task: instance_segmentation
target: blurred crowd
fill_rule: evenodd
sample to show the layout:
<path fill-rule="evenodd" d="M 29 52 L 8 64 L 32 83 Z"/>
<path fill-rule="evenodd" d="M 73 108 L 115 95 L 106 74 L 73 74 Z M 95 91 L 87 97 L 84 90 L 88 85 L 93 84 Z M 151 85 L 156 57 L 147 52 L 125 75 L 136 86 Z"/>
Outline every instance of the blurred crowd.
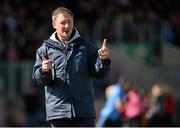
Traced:
<path fill-rule="evenodd" d="M 14 61 L 25 60 L 34 58 L 35 49 L 46 39 L 48 38 L 53 30 L 51 26 L 51 13 L 54 8 L 58 6 L 65 6 L 72 10 L 75 15 L 75 26 L 79 29 L 80 33 L 93 42 L 99 41 L 106 37 L 109 41 L 111 43 L 129 42 L 152 43 L 158 48 L 159 46 L 161 34 L 163 34 L 163 39 L 176 45 L 180 47 L 179 40 L 180 26 L 179 5 L 179 0 L 164 0 L 162 1 L 152 0 L 103 0 L 99 1 L 95 0 L 90 0 L 86 1 L 80 0 L 55 0 L 51 1 L 35 0 L 28 1 L 24 0 L 1 0 L 0 3 L 0 60 L 2 60 L 10 62 Z"/>
<path fill-rule="evenodd" d="M 99 127 L 152 127 L 156 126 L 157 127 L 170 127 L 177 126 L 176 114 L 176 101 L 167 85 L 162 83 L 154 83 L 149 89 L 145 90 L 141 88 L 137 85 L 121 77 L 118 81 L 106 87 L 105 91 L 106 101 L 104 105 L 101 110 L 97 113 L 97 119 L 96 126 Z"/>

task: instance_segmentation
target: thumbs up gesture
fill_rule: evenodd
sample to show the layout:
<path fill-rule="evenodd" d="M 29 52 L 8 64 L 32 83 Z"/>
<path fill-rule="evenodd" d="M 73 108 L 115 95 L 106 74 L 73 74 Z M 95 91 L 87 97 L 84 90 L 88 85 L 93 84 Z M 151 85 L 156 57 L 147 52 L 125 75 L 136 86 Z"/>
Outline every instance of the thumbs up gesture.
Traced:
<path fill-rule="evenodd" d="M 53 64 L 51 60 L 45 58 L 44 54 L 41 54 L 42 62 L 42 71 L 46 72 L 50 72 L 48 71 L 53 68 Z"/>
<path fill-rule="evenodd" d="M 102 59 L 107 59 L 109 56 L 109 51 L 107 47 L 107 41 L 108 40 L 104 39 L 102 46 L 98 51 L 99 57 Z"/>

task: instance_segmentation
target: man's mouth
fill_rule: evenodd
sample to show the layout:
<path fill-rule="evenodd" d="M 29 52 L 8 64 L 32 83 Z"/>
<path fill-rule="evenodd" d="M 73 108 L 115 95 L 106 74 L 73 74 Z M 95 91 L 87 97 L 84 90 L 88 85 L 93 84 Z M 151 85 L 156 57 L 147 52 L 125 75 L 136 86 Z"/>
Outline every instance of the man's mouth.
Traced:
<path fill-rule="evenodd" d="M 68 34 L 70 32 L 67 30 L 65 30 L 64 33 Z"/>

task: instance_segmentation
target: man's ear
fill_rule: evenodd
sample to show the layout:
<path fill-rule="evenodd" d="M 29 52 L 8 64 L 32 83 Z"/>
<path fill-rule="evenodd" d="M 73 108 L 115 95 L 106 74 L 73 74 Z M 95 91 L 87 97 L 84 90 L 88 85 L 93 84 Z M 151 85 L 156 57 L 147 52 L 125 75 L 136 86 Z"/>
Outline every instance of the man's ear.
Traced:
<path fill-rule="evenodd" d="M 52 25 L 54 29 L 56 29 L 55 24 L 54 20 L 53 22 L 52 20 Z"/>

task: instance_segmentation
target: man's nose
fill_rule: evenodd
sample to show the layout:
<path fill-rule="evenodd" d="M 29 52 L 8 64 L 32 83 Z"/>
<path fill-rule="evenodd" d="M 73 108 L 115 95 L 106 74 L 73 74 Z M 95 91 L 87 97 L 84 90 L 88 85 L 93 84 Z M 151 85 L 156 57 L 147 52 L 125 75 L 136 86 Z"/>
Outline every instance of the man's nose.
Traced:
<path fill-rule="evenodd" d="M 69 26 L 69 24 L 67 22 L 65 25 L 65 28 L 68 28 Z"/>

